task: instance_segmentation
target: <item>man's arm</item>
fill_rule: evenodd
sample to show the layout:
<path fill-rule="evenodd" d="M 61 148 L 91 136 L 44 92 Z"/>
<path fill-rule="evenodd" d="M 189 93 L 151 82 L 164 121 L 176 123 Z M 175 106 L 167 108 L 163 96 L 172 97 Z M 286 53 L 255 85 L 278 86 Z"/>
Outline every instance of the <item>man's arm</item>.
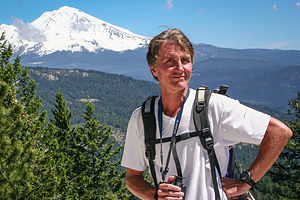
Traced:
<path fill-rule="evenodd" d="M 127 168 L 126 181 L 126 185 L 130 192 L 141 199 L 149 200 L 153 200 L 154 198 L 155 193 L 156 189 L 147 182 L 144 180 L 143 171 L 138 171 L 130 169 Z M 163 183 L 159 185 L 158 195 L 158 199 L 170 198 L 175 200 L 178 199 L 182 199 L 185 193 L 181 192 L 181 188 L 172 184 L 168 184 L 173 181 L 176 177 L 172 176 L 168 179 L 167 183 Z"/>
<path fill-rule="evenodd" d="M 127 168 L 126 179 L 126 185 L 130 192 L 141 199 L 149 199 L 153 200 L 154 198 L 155 192 L 155 188 L 148 183 L 148 182 L 144 180 L 144 171 L 138 171 L 131 169 Z"/>
<path fill-rule="evenodd" d="M 270 121 L 263 139 L 261 143 L 259 151 L 257 157 L 248 170 L 251 174 L 252 179 L 256 182 L 264 176 L 264 175 L 274 163 L 276 161 L 287 142 L 292 135 L 292 131 L 283 123 L 275 118 L 271 117 Z M 246 192 L 250 189 L 249 185 L 238 180 L 231 180 L 226 178 L 222 178 L 222 186 L 224 191 L 229 198 L 238 196 Z"/>

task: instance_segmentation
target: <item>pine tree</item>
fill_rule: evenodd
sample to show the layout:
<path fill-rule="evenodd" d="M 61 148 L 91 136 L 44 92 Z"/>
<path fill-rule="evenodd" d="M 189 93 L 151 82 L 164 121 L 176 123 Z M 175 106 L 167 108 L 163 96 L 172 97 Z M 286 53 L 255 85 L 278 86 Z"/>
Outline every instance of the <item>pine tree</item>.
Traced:
<path fill-rule="evenodd" d="M 56 96 L 56 103 L 53 112 L 53 118 L 50 123 L 46 135 L 49 150 L 45 153 L 48 161 L 52 160 L 49 168 L 51 169 L 48 178 L 46 182 L 51 183 L 54 189 L 49 188 L 45 188 L 49 197 L 62 199 L 116 199 L 116 197 L 123 199 L 130 198 L 123 183 L 125 172 L 120 172 L 120 160 L 118 157 L 122 147 L 117 147 L 111 137 L 111 128 L 106 125 L 99 123 L 94 116 L 94 108 L 92 104 L 86 103 L 86 110 L 82 117 L 86 120 L 84 124 L 70 127 L 71 117 L 71 113 L 66 106 L 66 101 L 60 91 Z"/>
<path fill-rule="evenodd" d="M 44 177 L 43 182 L 47 185 L 42 189 L 48 193 L 44 194 L 50 198 L 67 199 L 74 199 L 73 176 L 72 168 L 73 164 L 72 157 L 71 141 L 72 141 L 70 124 L 71 120 L 71 113 L 66 106 L 66 102 L 61 91 L 59 91 L 56 96 L 56 100 L 55 109 L 52 111 L 54 119 L 50 119 L 47 130 L 45 133 L 45 144 L 47 144 L 47 149 L 45 159 L 45 171 L 48 172 L 46 177 Z"/>
<path fill-rule="evenodd" d="M 0 93 L 0 181 L 0 196 L 4 199 L 18 199 L 29 193 L 33 190 L 36 179 L 34 175 L 40 160 L 43 156 L 43 152 L 40 147 L 39 140 L 45 123 L 46 113 L 40 113 L 41 103 L 40 98 L 36 95 L 35 90 L 36 85 L 33 80 L 29 77 L 26 68 L 22 68 L 19 55 L 14 59 L 14 63 L 10 63 L 13 52 L 11 45 L 6 42 L 4 32 L 0 38 Z"/>
<path fill-rule="evenodd" d="M 91 103 L 87 102 L 85 104 L 85 112 L 83 115 L 85 122 L 83 125 L 74 130 L 74 138 L 77 155 L 75 155 L 75 167 L 74 172 L 77 172 L 82 181 L 79 185 L 81 186 L 79 196 L 85 195 L 85 199 L 115 199 L 115 195 L 120 199 L 126 199 L 130 198 L 123 183 L 125 172 L 120 172 L 120 160 L 118 157 L 120 153 L 122 146 L 117 147 L 114 140 L 111 138 L 112 129 L 106 125 L 99 122 L 94 115 L 94 107 Z"/>
<path fill-rule="evenodd" d="M 286 124 L 290 127 L 293 132 L 293 136 L 285 147 L 279 158 L 276 162 L 271 169 L 269 173 L 272 179 L 275 183 L 274 192 L 278 195 L 278 199 L 290 200 L 294 200 L 299 199 L 300 195 L 300 170 L 299 172 L 300 166 L 300 92 L 298 92 L 297 97 L 293 98 L 289 101 L 289 113 L 294 115 L 295 119 L 294 121 L 287 121 Z"/>
<path fill-rule="evenodd" d="M 3 105 L 10 91 L 10 89 L 8 85 L 2 82 L 1 81 L 0 96 L 0 146 L 1 150 L 0 157 L 0 197 L 6 198 L 17 199 L 24 190 L 27 190 L 26 186 L 23 180 L 31 182 L 32 174 L 32 168 L 28 167 L 25 160 L 22 159 L 21 154 L 25 154 L 24 150 L 25 146 L 19 138 L 24 123 L 22 119 L 22 115 L 23 109 L 21 105 L 17 103 L 13 106 L 7 107 Z M 33 152 L 28 152 L 28 158 L 31 158 Z M 26 187 L 19 187 L 24 184 Z"/>

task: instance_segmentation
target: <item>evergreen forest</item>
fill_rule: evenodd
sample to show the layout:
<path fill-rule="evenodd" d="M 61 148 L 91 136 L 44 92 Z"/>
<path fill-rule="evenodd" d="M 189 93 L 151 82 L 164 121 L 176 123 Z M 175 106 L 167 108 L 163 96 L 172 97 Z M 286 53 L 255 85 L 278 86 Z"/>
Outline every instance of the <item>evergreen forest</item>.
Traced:
<path fill-rule="evenodd" d="M 159 89 L 156 83 L 132 79 L 124 76 L 86 70 L 76 70 L 52 69 L 40 67 L 36 68 L 28 68 L 21 65 L 21 56 L 13 56 L 13 49 L 2 33 L 0 41 L 0 199 L 135 199 L 126 188 L 124 180 L 125 170 L 120 165 L 120 156 L 122 152 L 124 136 L 128 120 L 133 110 L 144 101 L 147 96 L 159 94 Z M 299 174 L 300 164 L 299 152 L 300 114 L 300 91 L 297 96 L 289 101 L 289 110 L 288 115 L 272 110 L 251 105 L 250 106 L 268 113 L 284 121 L 292 129 L 294 134 L 277 161 L 268 173 L 251 191 L 254 197 L 259 200 L 271 199 L 292 200 L 300 199 L 300 178 Z M 250 165 L 250 161 L 255 158 L 258 146 L 241 144 L 236 146 L 238 168 L 245 169 Z"/>
<path fill-rule="evenodd" d="M 13 48 L 6 40 L 3 33 L 0 40 L 0 158 L 0 199 L 125 199 L 132 199 L 124 184 L 125 170 L 121 169 L 119 155 L 123 146 L 116 145 L 116 141 L 111 139 L 112 128 L 106 124 L 99 123 L 93 104 L 89 101 L 83 102 L 84 110 L 81 114 L 84 123 L 71 126 L 72 113 L 68 107 L 62 91 L 57 91 L 51 117 L 47 118 L 47 112 L 42 109 L 42 100 L 36 92 L 37 83 L 29 76 L 27 68 L 21 66 L 19 55 L 12 62 Z"/>

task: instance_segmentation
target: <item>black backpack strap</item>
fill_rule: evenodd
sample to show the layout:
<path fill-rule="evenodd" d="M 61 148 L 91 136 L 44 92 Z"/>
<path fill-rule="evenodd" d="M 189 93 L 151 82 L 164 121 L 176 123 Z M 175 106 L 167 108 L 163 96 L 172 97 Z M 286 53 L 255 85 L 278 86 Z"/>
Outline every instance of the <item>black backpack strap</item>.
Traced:
<path fill-rule="evenodd" d="M 199 137 L 200 135 L 200 133 L 196 131 L 194 132 L 189 132 L 183 133 L 179 135 L 175 136 L 175 142 L 177 143 L 181 141 L 183 141 L 189 139 L 193 137 Z M 154 142 L 154 144 L 159 144 L 160 142 L 164 143 L 169 142 L 171 142 L 172 138 L 173 137 L 167 137 L 165 138 L 160 139 L 156 139 L 152 142 Z"/>
<path fill-rule="evenodd" d="M 212 134 L 210 129 L 208 117 L 208 104 L 211 94 L 211 90 L 209 90 L 205 87 L 201 87 L 197 90 L 196 94 L 193 111 L 194 122 L 196 130 L 196 131 L 200 133 L 200 139 L 203 147 L 207 150 L 210 164 L 211 168 L 211 172 L 212 178 L 215 194 L 215 199 L 218 200 L 220 199 L 220 197 L 217 180 L 216 168 L 221 178 L 221 173 L 219 165 L 214 149 L 214 142 Z"/>
<path fill-rule="evenodd" d="M 156 152 L 155 151 L 155 144 L 154 142 L 156 138 L 156 120 L 154 110 L 154 108 L 156 96 L 152 96 L 147 99 L 142 105 L 142 116 L 144 127 L 144 135 L 145 145 L 146 149 L 145 154 L 149 162 L 149 166 L 152 178 L 153 178 L 156 189 L 158 186 L 158 184 L 155 169 L 154 162 Z"/>

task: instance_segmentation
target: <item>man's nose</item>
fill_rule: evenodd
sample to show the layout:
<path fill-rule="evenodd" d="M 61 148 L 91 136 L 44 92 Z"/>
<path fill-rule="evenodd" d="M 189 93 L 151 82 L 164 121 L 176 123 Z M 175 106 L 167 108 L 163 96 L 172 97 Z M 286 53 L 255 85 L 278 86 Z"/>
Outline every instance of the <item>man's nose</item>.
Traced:
<path fill-rule="evenodd" d="M 184 65 L 181 61 L 177 61 L 176 64 L 176 69 L 182 71 L 184 69 Z"/>

